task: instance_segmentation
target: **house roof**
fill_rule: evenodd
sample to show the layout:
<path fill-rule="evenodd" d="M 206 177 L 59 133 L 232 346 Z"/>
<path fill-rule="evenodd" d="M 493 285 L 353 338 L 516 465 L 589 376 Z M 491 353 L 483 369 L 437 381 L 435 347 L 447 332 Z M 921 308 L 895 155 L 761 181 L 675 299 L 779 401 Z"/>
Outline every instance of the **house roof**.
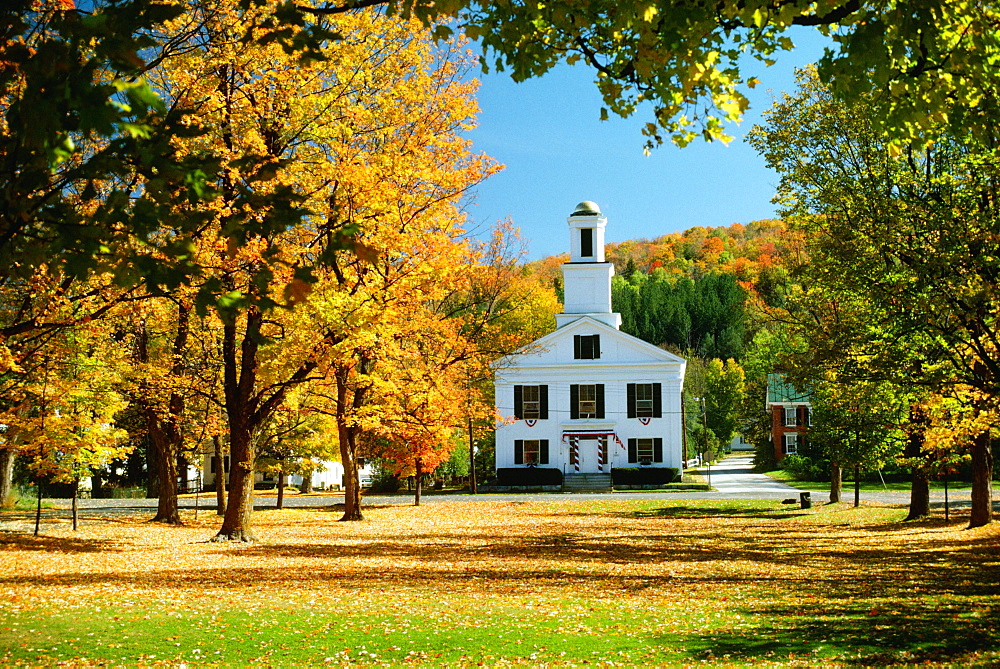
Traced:
<path fill-rule="evenodd" d="M 787 382 L 782 374 L 778 373 L 769 373 L 767 379 L 767 404 L 803 403 L 807 403 L 811 402 L 811 393 L 807 391 L 803 392 L 798 391 L 793 385 Z"/>

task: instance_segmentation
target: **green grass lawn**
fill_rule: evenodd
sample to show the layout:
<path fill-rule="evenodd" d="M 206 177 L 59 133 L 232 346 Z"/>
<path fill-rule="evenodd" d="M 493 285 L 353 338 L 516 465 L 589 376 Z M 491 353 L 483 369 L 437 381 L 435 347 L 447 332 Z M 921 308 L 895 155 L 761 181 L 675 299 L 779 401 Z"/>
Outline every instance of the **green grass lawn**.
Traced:
<path fill-rule="evenodd" d="M 370 509 L 362 523 L 335 523 L 336 512 L 292 510 L 258 512 L 256 526 L 263 541 L 250 545 L 208 544 L 214 521 L 203 519 L 182 528 L 159 527 L 130 520 L 88 525 L 80 533 L 37 538 L 13 534 L 0 538 L 0 665 L 324 665 L 596 665 L 613 666 L 889 664 L 922 663 L 996 665 L 1000 660 L 1000 552 L 994 527 L 971 530 L 938 519 L 904 524 L 900 508 L 836 505 L 800 510 L 768 502 L 672 502 L 634 501 L 448 503 Z"/>
<path fill-rule="evenodd" d="M 829 490 L 829 482 L 804 481 L 794 478 L 791 473 L 779 469 L 765 473 L 775 479 L 797 488 L 812 490 Z M 880 481 L 862 481 L 860 485 L 860 491 L 867 492 L 893 491 L 900 492 L 909 492 L 912 484 L 908 481 Z M 953 481 L 948 484 L 948 491 L 968 491 L 971 487 L 970 483 L 958 481 Z M 854 482 L 846 473 L 842 486 L 844 494 L 854 490 Z M 943 491 L 945 487 L 944 481 L 930 481 L 930 487 L 931 491 Z"/>

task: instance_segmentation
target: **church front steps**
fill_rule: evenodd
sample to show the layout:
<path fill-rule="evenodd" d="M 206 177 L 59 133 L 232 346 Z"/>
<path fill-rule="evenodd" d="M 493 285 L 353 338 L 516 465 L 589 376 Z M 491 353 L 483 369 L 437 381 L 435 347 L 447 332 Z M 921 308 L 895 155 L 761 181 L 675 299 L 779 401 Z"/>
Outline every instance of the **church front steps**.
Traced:
<path fill-rule="evenodd" d="M 563 492 L 612 492 L 612 484 L 611 475 L 606 473 L 575 473 L 573 474 L 564 474 L 562 489 Z"/>

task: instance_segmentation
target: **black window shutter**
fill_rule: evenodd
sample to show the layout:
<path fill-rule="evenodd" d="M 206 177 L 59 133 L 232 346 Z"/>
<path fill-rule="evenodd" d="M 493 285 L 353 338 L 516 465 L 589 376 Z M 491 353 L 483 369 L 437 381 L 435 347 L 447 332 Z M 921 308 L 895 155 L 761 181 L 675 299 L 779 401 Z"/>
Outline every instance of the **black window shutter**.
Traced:
<path fill-rule="evenodd" d="M 654 438 L 654 458 L 653 456 L 654 462 L 663 462 L 663 442 L 662 438 Z"/>
<path fill-rule="evenodd" d="M 596 384 L 596 417 L 602 420 L 605 416 L 604 389 L 604 384 Z"/>
<path fill-rule="evenodd" d="M 579 419 L 579 386 L 575 384 L 570 384 L 570 419 Z"/>
<path fill-rule="evenodd" d="M 634 463 L 638 462 L 637 451 L 637 440 L 633 438 L 627 439 L 628 445 L 628 463 Z"/>
<path fill-rule="evenodd" d="M 632 383 L 627 383 L 627 418 L 635 418 L 637 414 L 636 409 L 636 384 Z"/>
<path fill-rule="evenodd" d="M 514 464 L 523 464 L 524 457 L 523 456 L 523 440 L 514 440 Z"/>
<path fill-rule="evenodd" d="M 548 385 L 539 385 L 539 419 L 548 419 Z"/>
<path fill-rule="evenodd" d="M 514 385 L 514 417 L 518 419 L 523 419 L 522 385 L 520 385 Z"/>
<path fill-rule="evenodd" d="M 581 351 L 581 335 L 574 335 L 574 359 L 581 359 L 582 352 Z"/>
<path fill-rule="evenodd" d="M 653 417 L 658 418 L 662 417 L 662 400 L 661 383 L 653 383 Z"/>
<path fill-rule="evenodd" d="M 539 463 L 544 465 L 549 463 L 549 444 L 548 440 L 540 440 L 539 445 Z"/>
<path fill-rule="evenodd" d="M 601 348 L 600 345 L 600 335 L 592 335 L 593 352 L 592 359 L 600 359 Z"/>

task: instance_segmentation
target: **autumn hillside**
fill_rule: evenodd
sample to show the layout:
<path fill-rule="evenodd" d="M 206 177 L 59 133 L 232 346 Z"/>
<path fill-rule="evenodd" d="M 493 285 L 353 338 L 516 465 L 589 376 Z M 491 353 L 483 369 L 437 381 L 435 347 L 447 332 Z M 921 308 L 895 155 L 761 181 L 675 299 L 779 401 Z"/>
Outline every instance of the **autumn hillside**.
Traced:
<path fill-rule="evenodd" d="M 736 223 L 727 227 L 693 227 L 681 232 L 670 233 L 651 239 L 639 239 L 607 244 L 605 250 L 606 259 L 615 264 L 616 274 L 628 277 L 635 271 L 650 273 L 661 267 L 669 274 L 696 277 L 713 272 L 731 274 L 740 281 L 766 293 L 786 279 L 785 266 L 801 253 L 801 244 L 781 219 L 766 219 L 745 224 Z M 529 267 L 536 273 L 555 283 L 560 277 L 559 266 L 569 258 L 565 254 L 551 257 L 530 263 Z"/>

